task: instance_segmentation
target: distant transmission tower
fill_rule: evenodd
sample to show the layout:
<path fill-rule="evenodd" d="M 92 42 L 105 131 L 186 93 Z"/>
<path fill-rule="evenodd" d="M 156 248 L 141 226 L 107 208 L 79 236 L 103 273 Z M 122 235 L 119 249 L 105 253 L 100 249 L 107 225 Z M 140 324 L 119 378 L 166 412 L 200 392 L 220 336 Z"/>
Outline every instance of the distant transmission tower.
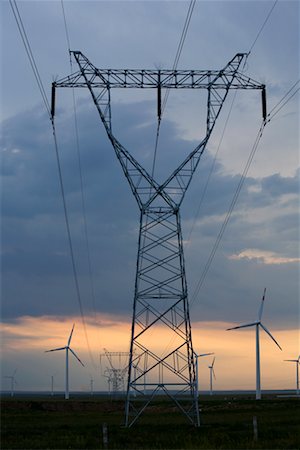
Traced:
<path fill-rule="evenodd" d="M 105 358 L 109 366 L 105 368 L 103 375 L 107 378 L 108 382 L 108 389 L 110 394 L 116 395 L 125 391 L 125 386 L 127 383 L 128 367 L 130 352 L 110 352 L 104 348 L 104 353 L 100 354 L 100 363 L 102 367 L 102 359 Z"/>
<path fill-rule="evenodd" d="M 238 53 L 222 70 L 125 70 L 97 69 L 79 50 L 72 53 L 79 67 L 79 71 L 54 83 L 52 87 L 52 115 L 54 115 L 55 87 L 88 88 L 114 150 L 140 209 L 140 224 L 134 299 L 127 390 L 125 425 L 130 427 L 139 417 L 154 397 L 162 392 L 172 399 L 193 425 L 200 426 L 195 365 L 195 359 L 192 342 L 180 215 L 180 206 L 209 139 L 226 97 L 230 89 L 262 89 L 263 105 L 263 116 L 266 117 L 265 94 L 265 86 L 245 76 L 238 70 L 246 54 Z M 206 131 L 204 138 L 163 183 L 159 184 L 119 142 L 112 131 L 111 108 L 111 90 L 115 88 L 151 88 L 157 91 L 158 118 L 161 119 L 161 97 L 162 89 L 206 89 L 208 94 L 207 100 Z M 161 346 L 169 343 L 168 349 L 162 351 Z"/>

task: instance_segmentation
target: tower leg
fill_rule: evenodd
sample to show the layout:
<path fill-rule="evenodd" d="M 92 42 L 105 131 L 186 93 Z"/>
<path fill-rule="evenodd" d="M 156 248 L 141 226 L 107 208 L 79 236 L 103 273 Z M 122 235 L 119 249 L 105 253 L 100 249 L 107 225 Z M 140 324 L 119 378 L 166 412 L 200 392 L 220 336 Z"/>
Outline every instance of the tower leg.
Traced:
<path fill-rule="evenodd" d="M 179 213 L 178 209 L 152 207 L 141 213 L 133 314 L 127 393 L 125 426 L 131 426 L 138 418 L 153 398 L 158 394 L 167 396 L 172 399 L 193 425 L 199 426 L 199 418 L 195 356 L 192 348 L 191 329 L 189 314 L 181 229 Z"/>

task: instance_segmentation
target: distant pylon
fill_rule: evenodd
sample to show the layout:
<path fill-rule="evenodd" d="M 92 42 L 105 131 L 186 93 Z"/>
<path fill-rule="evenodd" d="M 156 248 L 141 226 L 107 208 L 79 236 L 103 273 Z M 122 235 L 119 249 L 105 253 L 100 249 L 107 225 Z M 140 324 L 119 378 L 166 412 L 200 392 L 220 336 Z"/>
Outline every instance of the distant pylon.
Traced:
<path fill-rule="evenodd" d="M 79 71 L 52 84 L 52 113 L 54 117 L 55 87 L 88 88 L 114 150 L 140 209 L 140 224 L 132 324 L 127 390 L 125 421 L 126 426 L 131 426 L 140 416 L 151 401 L 157 394 L 162 393 L 172 399 L 193 425 L 200 426 L 196 374 L 196 363 L 192 343 L 191 328 L 180 216 L 180 207 L 182 202 L 230 89 L 258 89 L 262 90 L 264 120 L 266 115 L 265 100 L 265 86 L 247 77 L 238 71 L 247 54 L 239 53 L 221 70 L 127 70 L 98 69 L 79 51 L 71 52 L 79 66 Z M 111 90 L 115 88 L 148 88 L 157 90 L 157 108 L 159 121 L 161 117 L 161 94 L 163 89 L 204 89 L 208 92 L 205 136 L 201 141 L 163 183 L 159 184 L 118 141 L 112 130 L 111 105 Z M 163 340 L 170 344 L 165 349 L 153 337 L 163 333 Z"/>
<path fill-rule="evenodd" d="M 127 382 L 128 369 L 129 357 L 129 352 L 110 352 L 106 349 L 104 349 L 104 353 L 100 354 L 100 364 L 102 367 L 102 360 L 104 356 L 108 364 L 103 371 L 103 375 L 107 378 L 108 384 L 108 390 L 110 394 L 116 395 L 125 392 L 125 386 Z"/>

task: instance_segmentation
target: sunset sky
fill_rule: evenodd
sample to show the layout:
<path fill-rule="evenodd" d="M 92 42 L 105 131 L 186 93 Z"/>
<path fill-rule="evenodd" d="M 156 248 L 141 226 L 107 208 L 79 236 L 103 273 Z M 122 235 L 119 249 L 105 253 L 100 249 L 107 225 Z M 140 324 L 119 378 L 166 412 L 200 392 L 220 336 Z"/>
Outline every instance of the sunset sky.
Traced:
<path fill-rule="evenodd" d="M 99 357 L 103 350 L 127 352 L 129 345 L 139 220 L 139 211 L 87 90 L 75 91 L 79 143 L 95 299 L 92 295 L 85 239 L 71 89 L 58 89 L 56 124 L 66 198 L 87 334 L 85 334 L 75 290 L 59 185 L 52 130 L 25 52 L 9 2 L 1 1 L 1 91 L 2 283 L 2 332 L 1 389 L 9 389 L 9 381 L 3 377 L 15 371 L 19 390 L 48 390 L 54 374 L 56 390 L 64 390 L 64 356 L 62 352 L 44 353 L 48 349 L 64 346 L 75 322 L 72 347 L 86 365 L 83 369 L 74 358 L 71 363 L 71 389 L 89 391 L 90 376 L 95 380 L 95 389 L 106 390 L 107 382 L 100 372 Z M 197 286 L 229 207 L 255 140 L 261 121 L 261 99 L 258 91 L 240 91 L 229 95 L 183 204 L 181 212 L 194 349 L 198 353 L 215 352 L 216 389 L 255 389 L 255 329 L 225 331 L 227 327 L 256 320 L 263 291 L 267 287 L 263 322 L 283 348 L 282 353 L 265 333 L 261 333 L 262 389 L 290 389 L 295 387 L 294 366 L 282 360 L 298 358 L 299 352 L 299 93 L 289 101 L 266 127 L 229 223 L 214 259 L 199 292 Z M 299 78 L 299 1 L 278 0 L 260 35 L 260 30 L 275 1 L 205 1 L 197 0 L 178 67 L 182 69 L 221 69 L 237 53 L 251 50 L 244 73 L 266 86 L 269 112 L 278 103 Z M 172 68 L 188 7 L 189 1 L 80 1 L 63 1 L 71 49 L 80 50 L 99 68 Z M 52 80 L 71 74 L 61 1 L 17 1 L 17 3 L 46 92 L 50 94 Z M 167 176 L 199 142 L 205 127 L 205 97 L 200 92 L 171 92 L 163 121 L 157 159 L 158 175 Z M 146 90 L 113 92 L 113 128 L 120 140 L 147 169 L 152 165 L 156 127 L 156 97 Z M 209 357 L 200 360 L 200 390 L 209 388 Z M 159 348 L 168 344 L 163 330 L 157 330 L 152 338 Z M 204 198 L 200 203 L 210 171 L 211 175 Z"/>

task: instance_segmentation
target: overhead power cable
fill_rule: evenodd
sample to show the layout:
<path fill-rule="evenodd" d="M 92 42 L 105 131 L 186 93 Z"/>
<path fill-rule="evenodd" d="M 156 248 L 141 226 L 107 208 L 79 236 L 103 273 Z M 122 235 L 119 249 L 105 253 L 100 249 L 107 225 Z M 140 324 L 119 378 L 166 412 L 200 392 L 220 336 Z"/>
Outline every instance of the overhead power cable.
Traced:
<path fill-rule="evenodd" d="M 293 91 L 293 90 L 300 81 L 300 78 L 288 91 L 282 98 L 275 106 L 267 116 L 266 120 L 262 122 L 244 169 L 230 205 L 224 220 L 221 227 L 218 235 L 202 273 L 194 291 L 190 305 L 194 303 L 205 280 L 207 274 L 217 250 L 222 238 L 235 206 L 242 188 L 248 172 L 255 154 L 257 150 L 259 143 L 263 135 L 263 132 L 267 124 L 271 122 L 274 117 L 296 94 L 300 89 L 300 87 Z"/>
<path fill-rule="evenodd" d="M 191 19 L 194 9 L 196 1 L 197 0 L 191 0 L 189 4 L 188 10 L 183 29 L 178 46 L 173 65 L 172 70 L 176 70 L 179 62 L 183 47 L 187 34 Z M 162 115 L 164 111 L 167 103 L 170 91 L 170 89 L 167 89 L 162 103 Z"/>
<path fill-rule="evenodd" d="M 42 98 L 46 109 L 50 119 L 51 117 L 51 110 L 49 102 L 38 70 L 31 48 L 23 23 L 16 1 L 17 0 L 9 0 L 12 11 L 15 18 L 18 29 L 22 40 L 35 78 Z"/>
<path fill-rule="evenodd" d="M 231 114 L 237 91 L 236 90 L 226 121 L 215 156 L 213 161 L 212 166 L 207 179 L 194 220 L 189 234 L 188 241 L 190 241 L 191 235 L 202 205 L 214 167 L 215 167 L 216 158 L 228 124 L 229 118 Z M 213 248 L 208 259 L 201 277 L 197 286 L 200 285 L 199 289 L 196 288 L 198 294 L 201 287 L 204 281 L 206 275 L 209 269 L 223 234 L 221 231 L 224 224 L 226 221 L 225 229 L 230 216 L 229 216 L 228 220 L 225 219 L 220 231 L 221 235 L 219 234 L 216 240 Z M 267 23 L 278 1 L 279 0 L 275 0 L 265 19 L 248 51 L 242 70 L 243 73 L 249 56 Z M 233 197 L 233 208 L 236 202 Z M 249 160 L 247 161 L 245 169 L 247 167 Z M 251 163 L 253 158 L 251 158 L 250 165 Z M 204 277 L 203 282 L 202 279 L 203 275 Z M 231 205 L 228 211 L 230 211 Z M 269 116 L 269 120 L 270 120 L 270 113 Z M 247 171 L 250 169 L 248 167 Z"/>
<path fill-rule="evenodd" d="M 87 222 L 86 209 L 86 204 L 84 192 L 84 186 L 82 166 L 81 159 L 78 124 L 77 112 L 75 94 L 75 90 L 76 89 L 72 88 L 72 97 L 74 117 L 75 138 L 79 172 L 81 199 L 82 215 L 83 217 L 84 233 L 86 250 L 88 266 L 88 270 L 91 289 L 91 293 L 93 312 L 95 321 L 97 324 L 96 311 L 96 300 L 94 280 L 92 270 L 91 256 Z M 70 35 L 68 29 L 65 10 L 64 6 L 64 2 L 65 1 L 61 0 L 62 11 L 63 15 L 66 38 L 68 50 L 70 57 L 70 64 L 71 74 L 73 71 L 73 64 L 71 56 Z M 92 356 L 93 363 L 95 367 L 95 362 Z"/>
<path fill-rule="evenodd" d="M 261 125 L 254 144 L 251 151 L 242 175 L 239 182 L 230 205 L 215 242 L 205 266 L 200 278 L 195 289 L 190 305 L 192 305 L 196 299 L 203 284 L 214 257 L 222 238 L 230 218 L 239 196 L 241 190 L 245 180 L 247 174 L 259 144 L 266 123 L 264 120 Z"/>
<path fill-rule="evenodd" d="M 178 46 L 175 57 L 173 65 L 172 70 L 176 70 L 180 58 L 187 33 L 190 23 L 196 0 L 191 0 L 189 4 L 188 10 L 183 29 Z M 164 112 L 169 95 L 171 89 L 167 89 L 164 96 L 162 103 L 161 112 L 158 118 L 156 135 L 153 162 L 151 175 L 153 179 L 155 169 L 157 153 L 159 138 L 160 133 L 161 119 Z"/>
<path fill-rule="evenodd" d="M 278 2 L 278 0 L 275 0 L 271 8 L 264 21 L 255 38 L 249 50 L 249 54 L 251 53 L 256 43 L 260 36 L 268 21 L 275 7 Z"/>
<path fill-rule="evenodd" d="M 90 355 L 91 355 L 90 346 L 86 329 L 85 320 L 82 303 L 80 292 L 77 272 L 75 262 L 74 252 L 72 242 L 65 195 L 62 173 L 55 126 L 54 120 L 51 114 L 51 109 L 38 69 L 23 23 L 16 1 L 17 0 L 9 0 L 17 25 L 19 31 L 33 72 L 48 115 L 51 123 L 54 142 L 55 152 L 58 170 L 59 182 L 63 205 L 64 215 L 71 260 L 76 293 L 85 334 L 87 345 Z"/>
<path fill-rule="evenodd" d="M 295 83 L 289 90 L 281 99 L 270 111 L 267 117 L 267 120 L 270 121 L 274 116 L 278 114 L 281 109 L 295 96 L 300 89 L 300 87 L 299 86 L 296 90 L 295 87 L 300 83 L 300 79 L 298 79 Z"/>

